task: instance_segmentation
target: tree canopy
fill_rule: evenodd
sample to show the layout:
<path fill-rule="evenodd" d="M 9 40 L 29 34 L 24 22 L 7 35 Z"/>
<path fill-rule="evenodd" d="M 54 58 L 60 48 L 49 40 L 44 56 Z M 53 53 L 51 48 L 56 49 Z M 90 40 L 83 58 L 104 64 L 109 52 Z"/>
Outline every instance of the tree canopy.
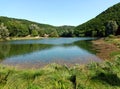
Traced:
<path fill-rule="evenodd" d="M 83 37 L 102 37 L 112 35 L 120 35 L 120 3 L 117 4 L 111 7 L 104 11 L 100 14 L 94 18 L 85 23 L 82 24 L 76 27 L 72 26 L 54 26 L 46 24 L 42 24 L 26 20 L 22 19 L 18 19 L 5 17 L 0 16 L 0 24 L 2 24 L 3 23 L 6 28 L 9 31 L 6 33 L 6 36 L 9 35 L 9 37 L 24 37 L 30 35 L 30 36 L 51 37 Z M 7 34 L 8 32 L 10 32 L 8 33 L 10 34 Z M 0 36 L 3 37 L 5 37 L 4 36 Z"/>
<path fill-rule="evenodd" d="M 104 11 L 100 14 L 94 18 L 85 23 L 84 23 L 80 25 L 75 28 L 75 35 L 78 36 L 95 36 L 100 37 L 107 36 L 113 34 L 113 35 L 116 34 L 120 35 L 120 32 L 119 34 L 115 32 L 119 32 L 116 30 L 120 30 L 119 28 L 120 26 L 120 3 L 117 4 L 111 7 Z"/>
<path fill-rule="evenodd" d="M 5 27 L 3 23 L 1 23 L 0 28 L 0 38 L 5 39 L 7 39 L 5 38 L 9 36 L 9 32 L 6 26 Z"/>
<path fill-rule="evenodd" d="M 0 24 L 3 23 L 4 23 L 4 24 L 8 30 L 9 32 L 9 37 L 24 37 L 29 35 L 32 36 L 38 36 L 43 37 L 41 36 L 46 36 L 46 35 L 50 37 L 61 37 L 62 35 L 62 37 L 66 36 L 64 37 L 68 36 L 71 37 L 71 35 L 69 35 L 69 31 L 72 32 L 73 32 L 74 26 L 63 26 L 59 27 L 46 24 L 42 24 L 26 20 L 22 19 L 18 19 L 5 17 L 1 16 L 0 19 Z"/>

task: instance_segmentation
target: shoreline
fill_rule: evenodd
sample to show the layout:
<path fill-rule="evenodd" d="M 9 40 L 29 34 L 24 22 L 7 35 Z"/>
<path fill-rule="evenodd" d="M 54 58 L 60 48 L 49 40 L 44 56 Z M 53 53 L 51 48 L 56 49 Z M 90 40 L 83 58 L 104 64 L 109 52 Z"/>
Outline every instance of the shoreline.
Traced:
<path fill-rule="evenodd" d="M 108 43 L 107 40 L 106 42 L 104 38 L 100 38 L 100 39 L 90 41 L 93 43 L 93 49 L 97 50 L 98 52 L 97 51 L 96 56 L 98 56 L 102 61 L 114 59 L 110 56 L 111 53 L 115 51 L 119 51 L 120 49 L 120 48 L 118 48 L 115 44 L 111 43 Z M 10 39 L 10 41 L 15 40 L 25 40 L 34 39 L 38 39 L 47 38 L 45 37 L 23 37 L 19 38 L 20 37 L 16 38 Z M 26 67 L 30 68 L 31 67 L 30 64 L 26 64 L 21 66 L 24 67 L 22 68 Z M 37 64 L 36 67 L 39 68 L 45 64 L 43 63 L 39 63 L 41 64 Z M 65 62 L 61 63 L 57 63 L 59 64 L 63 64 Z M 68 63 L 69 67 L 71 64 Z M 67 64 L 66 62 L 65 64 Z"/>
<path fill-rule="evenodd" d="M 97 56 L 104 60 L 111 60 L 114 58 L 109 55 L 113 52 L 115 52 L 120 51 L 120 47 L 119 49 L 114 43 L 111 43 L 104 40 L 106 39 L 103 38 L 102 38 L 92 41 L 93 45 L 93 47 L 97 50 L 99 51 L 96 53 L 96 57 Z"/>
<path fill-rule="evenodd" d="M 8 41 L 19 40 L 28 40 L 33 39 L 37 39 L 48 38 L 46 37 L 40 37 L 36 36 L 38 37 L 9 37 L 5 39 L 7 40 L 4 40 L 0 39 L 0 42 L 4 41 Z"/>

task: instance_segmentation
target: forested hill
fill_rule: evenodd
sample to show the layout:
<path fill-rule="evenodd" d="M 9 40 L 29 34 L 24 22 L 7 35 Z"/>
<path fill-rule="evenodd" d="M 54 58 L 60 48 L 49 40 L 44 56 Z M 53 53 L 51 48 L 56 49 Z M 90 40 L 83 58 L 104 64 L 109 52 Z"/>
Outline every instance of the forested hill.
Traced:
<path fill-rule="evenodd" d="M 85 23 L 84 23 L 80 25 L 75 28 L 75 32 L 76 36 L 98 36 L 96 37 L 100 36 L 99 37 L 111 35 L 120 35 L 120 3 L 117 4 L 111 7 L 104 11 L 100 14 L 94 18 Z"/>
<path fill-rule="evenodd" d="M 72 26 L 58 26 L 60 27 L 44 24 L 42 24 L 26 20 L 22 19 L 18 19 L 5 17 L 1 16 L 0 19 L 0 38 L 13 37 L 19 37 L 32 36 L 49 37 L 71 37 L 75 36 L 80 37 L 86 36 L 84 37 L 102 37 L 112 35 L 120 35 L 120 3 L 117 4 L 111 7 L 104 11 L 100 14 L 94 18 L 85 23 L 82 24 L 76 27 Z"/>
<path fill-rule="evenodd" d="M 18 19 L 6 17 L 0 16 L 0 38 L 4 38 L 8 36 L 11 37 L 18 37 L 33 36 L 39 36 L 43 37 L 44 36 L 53 37 L 57 37 L 61 36 L 65 37 L 68 36 L 72 36 L 73 32 L 74 26 L 64 26 L 58 27 L 50 25 L 44 24 L 42 24 L 26 20 L 22 19 Z"/>

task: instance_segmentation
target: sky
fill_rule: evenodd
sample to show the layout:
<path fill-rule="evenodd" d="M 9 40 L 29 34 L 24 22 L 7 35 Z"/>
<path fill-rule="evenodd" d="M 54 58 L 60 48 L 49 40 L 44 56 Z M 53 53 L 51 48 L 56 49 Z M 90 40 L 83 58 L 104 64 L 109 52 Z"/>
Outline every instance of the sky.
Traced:
<path fill-rule="evenodd" d="M 67 25 L 71 25 L 76 26 L 86 22 L 87 21 L 93 18 L 99 14 L 103 11 L 117 3 L 120 2 L 120 0 L 0 0 L 0 16 L 5 16 L 14 18 L 25 19 L 36 22 L 41 23 L 48 24 L 56 26 Z"/>

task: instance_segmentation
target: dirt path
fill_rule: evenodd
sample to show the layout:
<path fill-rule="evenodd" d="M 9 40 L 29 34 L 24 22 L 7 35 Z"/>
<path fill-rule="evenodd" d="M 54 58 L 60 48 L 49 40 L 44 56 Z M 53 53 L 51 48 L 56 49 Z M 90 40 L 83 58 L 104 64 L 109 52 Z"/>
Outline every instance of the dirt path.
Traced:
<path fill-rule="evenodd" d="M 111 52 L 120 50 L 117 46 L 111 43 L 105 42 L 103 38 L 101 39 L 97 39 L 99 40 L 92 41 L 94 45 L 94 48 L 98 50 L 98 53 L 96 55 L 102 59 L 105 60 L 109 60 L 112 58 L 110 56 Z"/>

